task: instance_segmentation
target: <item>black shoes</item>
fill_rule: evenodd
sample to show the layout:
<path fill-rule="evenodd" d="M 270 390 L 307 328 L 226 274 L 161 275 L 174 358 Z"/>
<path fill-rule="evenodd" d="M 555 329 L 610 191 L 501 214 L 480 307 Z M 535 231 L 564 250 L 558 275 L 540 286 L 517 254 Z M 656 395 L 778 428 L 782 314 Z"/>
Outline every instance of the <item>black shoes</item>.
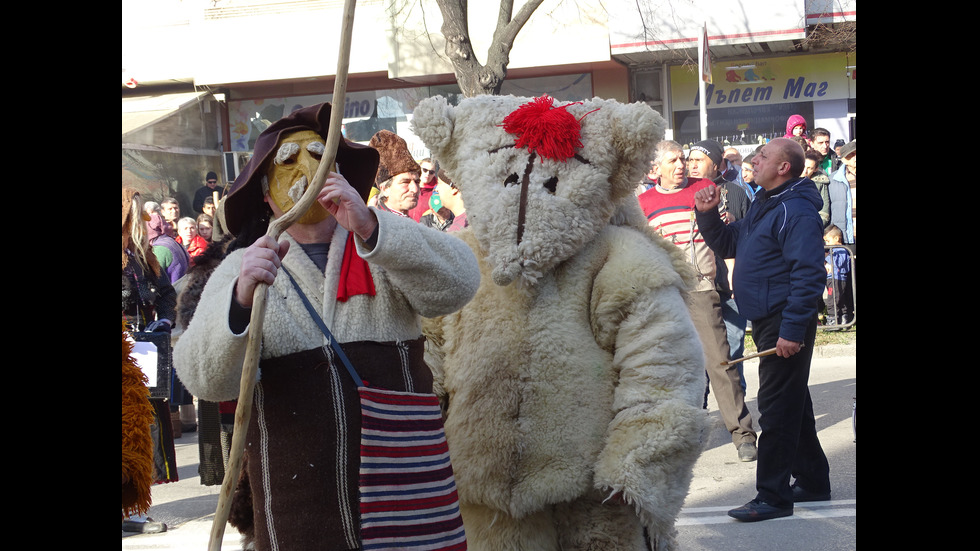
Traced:
<path fill-rule="evenodd" d="M 729 516 L 739 521 L 746 522 L 754 522 L 789 516 L 793 515 L 793 507 L 783 508 L 776 507 L 758 499 L 755 499 L 740 507 L 727 512 Z"/>
<path fill-rule="evenodd" d="M 822 493 L 814 493 L 809 491 L 794 483 L 792 487 L 793 499 L 794 503 L 821 501 L 829 501 L 831 496 L 830 492 Z"/>
<path fill-rule="evenodd" d="M 793 507 L 776 507 L 757 498 L 744 505 L 728 512 L 730 517 L 743 522 L 754 522 L 789 516 L 793 515 Z M 831 496 L 830 492 L 822 493 L 813 493 L 794 483 L 792 487 L 793 501 L 796 503 L 822 501 L 829 501 Z"/>

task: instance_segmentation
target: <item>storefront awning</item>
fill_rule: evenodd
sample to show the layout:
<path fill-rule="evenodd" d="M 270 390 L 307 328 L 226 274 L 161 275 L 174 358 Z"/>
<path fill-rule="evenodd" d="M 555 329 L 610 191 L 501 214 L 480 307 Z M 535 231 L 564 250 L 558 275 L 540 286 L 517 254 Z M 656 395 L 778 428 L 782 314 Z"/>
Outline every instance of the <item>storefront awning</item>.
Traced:
<path fill-rule="evenodd" d="M 122 132 L 123 136 L 143 129 L 191 104 L 197 103 L 207 92 L 185 92 L 187 93 L 164 94 L 154 96 L 122 97 Z"/>

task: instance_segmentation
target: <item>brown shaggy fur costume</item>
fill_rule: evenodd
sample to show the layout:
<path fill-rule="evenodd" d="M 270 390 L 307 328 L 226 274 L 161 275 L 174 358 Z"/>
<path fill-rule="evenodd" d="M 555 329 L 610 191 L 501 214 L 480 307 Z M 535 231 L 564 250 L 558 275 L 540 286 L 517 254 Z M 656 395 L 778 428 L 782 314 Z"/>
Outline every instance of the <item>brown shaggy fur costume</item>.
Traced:
<path fill-rule="evenodd" d="M 146 377 L 136 364 L 132 354 L 133 345 L 127 338 L 128 334 L 124 319 L 122 325 L 122 520 L 134 515 L 146 514 L 151 504 L 150 487 L 154 483 L 153 446 L 150 427 L 153 421 L 153 408 L 150 403 Z"/>

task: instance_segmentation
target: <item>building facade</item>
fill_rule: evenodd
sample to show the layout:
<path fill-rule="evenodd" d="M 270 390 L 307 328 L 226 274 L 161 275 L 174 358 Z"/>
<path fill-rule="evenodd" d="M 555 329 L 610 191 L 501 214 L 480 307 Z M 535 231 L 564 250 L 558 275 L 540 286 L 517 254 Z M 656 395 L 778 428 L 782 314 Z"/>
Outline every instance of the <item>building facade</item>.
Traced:
<path fill-rule="evenodd" d="M 788 116 L 802 114 L 810 126 L 830 129 L 833 140 L 856 138 L 856 0 L 545 0 L 514 40 L 502 93 L 535 97 L 545 93 L 565 102 L 599 96 L 626 102 L 645 101 L 668 120 L 668 136 L 685 144 L 701 138 L 700 101 L 697 66 L 699 37 L 706 34 L 712 70 L 705 94 L 708 137 L 747 147 L 783 133 Z M 297 107 L 332 100 L 343 0 L 123 0 L 123 177 L 142 182 L 151 196 L 167 192 L 185 203 L 210 169 L 232 181 L 245 162 L 257 135 L 268 125 Z M 435 0 L 359 0 L 356 5 L 343 128 L 348 139 L 364 142 L 383 127 L 404 136 L 419 159 L 428 153 L 408 128 L 417 101 L 436 94 L 458 101 L 460 90 L 441 35 L 442 17 Z M 470 2 L 468 24 L 474 52 L 487 52 L 497 19 L 497 2 Z"/>

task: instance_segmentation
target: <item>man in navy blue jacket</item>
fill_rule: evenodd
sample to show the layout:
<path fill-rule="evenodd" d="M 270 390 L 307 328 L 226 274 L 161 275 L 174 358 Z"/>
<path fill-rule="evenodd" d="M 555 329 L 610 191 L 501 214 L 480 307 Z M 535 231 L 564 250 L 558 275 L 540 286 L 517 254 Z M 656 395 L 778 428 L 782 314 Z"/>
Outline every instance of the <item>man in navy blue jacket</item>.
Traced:
<path fill-rule="evenodd" d="M 813 182 L 800 176 L 804 163 L 803 149 L 792 140 L 781 138 L 770 141 L 753 159 L 755 182 L 762 187 L 743 219 L 727 225 L 711 214 L 717 207 L 721 195 L 715 186 L 704 187 L 695 196 L 697 222 L 710 248 L 724 258 L 737 258 L 733 275 L 734 294 L 740 313 L 752 321 L 752 336 L 759 351 L 776 348 L 776 353 L 760 359 L 758 399 L 761 433 L 758 444 L 757 497 L 745 505 L 729 511 L 729 516 L 742 521 L 757 521 L 792 515 L 794 502 L 828 500 L 830 496 L 829 463 L 818 440 L 808 382 L 818 311 L 826 278 L 821 220 L 818 213 L 822 200 Z"/>

